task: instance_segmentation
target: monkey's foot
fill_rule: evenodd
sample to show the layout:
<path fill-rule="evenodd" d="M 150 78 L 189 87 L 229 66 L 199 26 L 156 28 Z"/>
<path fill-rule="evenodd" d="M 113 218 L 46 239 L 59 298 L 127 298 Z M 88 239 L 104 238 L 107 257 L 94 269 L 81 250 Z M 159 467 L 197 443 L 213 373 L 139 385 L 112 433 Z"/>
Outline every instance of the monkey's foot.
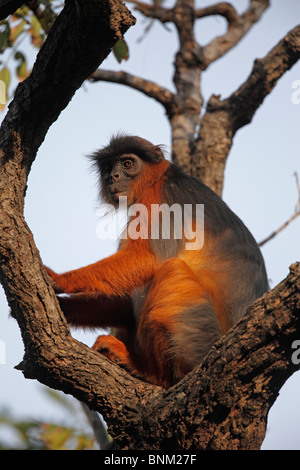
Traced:
<path fill-rule="evenodd" d="M 122 365 L 130 369 L 130 364 L 129 353 L 124 343 L 119 340 L 111 335 L 100 335 L 93 346 L 93 348 L 117 364 Z"/>

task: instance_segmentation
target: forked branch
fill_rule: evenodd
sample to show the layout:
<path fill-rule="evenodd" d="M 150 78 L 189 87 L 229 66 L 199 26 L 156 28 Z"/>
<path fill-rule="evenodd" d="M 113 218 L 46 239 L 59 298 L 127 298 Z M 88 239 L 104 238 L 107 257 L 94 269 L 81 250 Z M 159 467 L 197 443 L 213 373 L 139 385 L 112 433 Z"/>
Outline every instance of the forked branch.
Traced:
<path fill-rule="evenodd" d="M 189 8 L 191 14 L 195 20 L 210 16 L 219 15 L 226 19 L 228 26 L 226 33 L 214 39 L 204 47 L 201 47 L 202 53 L 202 70 L 206 69 L 211 63 L 219 58 L 235 46 L 261 17 L 264 12 L 269 6 L 269 0 L 250 0 L 250 4 L 247 10 L 243 14 L 239 15 L 234 7 L 230 4 L 226 2 L 219 2 L 214 5 L 198 9 L 194 9 L 194 0 L 177 0 L 175 4 L 172 8 L 165 8 L 160 5 L 155 4 L 149 4 L 136 0 L 131 0 L 131 3 L 135 5 L 135 9 L 148 18 L 159 20 L 162 23 L 173 22 L 178 30 L 179 36 L 182 37 L 182 32 L 186 27 L 183 10 Z"/>
<path fill-rule="evenodd" d="M 211 15 L 221 15 L 227 20 L 228 26 L 226 33 L 214 39 L 203 48 L 203 69 L 207 68 L 214 61 L 221 57 L 239 43 L 251 28 L 261 17 L 264 12 L 269 6 L 269 0 L 250 0 L 250 7 L 241 15 L 238 14 L 231 4 L 223 2 L 219 3 L 210 7 L 204 8 L 196 11 L 197 18 L 200 18 Z"/>
<path fill-rule="evenodd" d="M 163 105 L 168 113 L 174 99 L 173 93 L 167 89 L 151 81 L 140 78 L 129 73 L 120 71 L 118 72 L 107 70 L 98 69 L 90 76 L 89 80 L 93 82 L 100 81 L 104 81 L 114 83 L 122 84 L 141 92 L 149 97 L 154 98 L 158 102 Z"/>
<path fill-rule="evenodd" d="M 195 12 L 196 18 L 202 18 L 214 15 L 218 15 L 222 16 L 226 19 L 229 24 L 233 25 L 240 22 L 240 16 L 232 5 L 226 2 L 221 2 L 214 5 L 209 6 L 204 8 L 198 9 Z"/>
<path fill-rule="evenodd" d="M 256 111 L 275 86 L 277 82 L 300 58 L 300 24 L 294 28 L 282 39 L 278 43 L 264 58 L 256 60 L 249 76 L 239 88 L 226 99 L 222 100 L 220 96 L 212 95 L 207 105 L 206 112 L 200 120 L 199 136 L 196 140 L 196 151 L 192 164 L 194 175 L 202 180 L 219 194 L 222 194 L 224 171 L 225 166 L 235 133 L 241 128 L 251 122 Z"/>
<path fill-rule="evenodd" d="M 214 346 L 201 364 L 174 387 L 166 391 L 141 381 L 83 344 L 72 338 L 53 291 L 49 283 L 32 236 L 24 220 L 22 211 L 27 177 L 36 152 L 48 129 L 80 85 L 107 55 L 117 39 L 133 22 L 122 2 L 117 0 L 76 0 L 77 10 L 70 1 L 65 3 L 65 7 L 50 33 L 40 53 L 31 76 L 20 85 L 0 130 L 0 276 L 13 312 L 19 324 L 25 344 L 24 375 L 71 394 L 103 414 L 109 426 L 109 431 L 121 448 L 175 450 L 218 449 L 258 449 L 264 437 L 267 413 L 284 382 L 299 366 L 291 360 L 293 340 L 299 339 L 300 323 L 300 264 L 292 265 L 290 275 L 279 285 L 256 302 L 238 324 Z M 294 41 L 288 41 L 288 50 L 295 53 L 297 40 L 294 35 Z M 112 11 L 115 15 L 109 21 L 103 21 Z M 222 108 L 226 114 L 226 101 Z"/>
<path fill-rule="evenodd" d="M 257 109 L 262 103 L 265 97 L 270 93 L 284 73 L 290 69 L 300 58 L 300 25 L 298 25 L 286 34 L 287 35 L 276 44 L 264 58 L 256 60 L 249 76 L 245 82 L 228 98 L 222 101 L 215 97 L 208 103 L 208 110 L 211 112 L 220 109 L 226 110 L 230 114 L 232 126 L 232 132 L 234 133 L 241 127 L 251 122 L 253 116 Z M 246 107 L 243 103 L 247 103 Z"/>

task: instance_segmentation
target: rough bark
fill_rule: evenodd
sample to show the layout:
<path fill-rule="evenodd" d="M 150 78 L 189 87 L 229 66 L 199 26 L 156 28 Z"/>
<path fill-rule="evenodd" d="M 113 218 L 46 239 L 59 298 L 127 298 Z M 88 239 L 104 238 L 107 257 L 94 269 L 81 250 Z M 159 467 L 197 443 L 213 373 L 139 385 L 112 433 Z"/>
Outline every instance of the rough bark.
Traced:
<path fill-rule="evenodd" d="M 206 112 L 200 121 L 199 134 L 195 144 L 197 150 L 191 157 L 192 174 L 199 177 L 218 193 L 222 193 L 225 166 L 235 133 L 242 127 L 251 122 L 252 118 L 264 99 L 276 85 L 278 79 L 300 59 L 300 25 L 292 29 L 264 58 L 255 60 L 251 73 L 244 83 L 227 99 L 222 100 L 217 96 L 213 95 L 208 103 Z"/>
<path fill-rule="evenodd" d="M 24 196 L 26 189 L 27 177 L 36 153 L 50 126 L 56 119 L 85 79 L 93 72 L 110 52 L 113 46 L 133 23 L 134 19 L 121 0 L 66 0 L 64 9 L 57 19 L 44 45 L 39 53 L 31 75 L 18 86 L 14 99 L 2 124 L 0 132 L 0 279 L 2 283 L 14 316 L 19 323 L 25 347 L 24 365 L 28 374 L 42 381 L 46 378 L 50 385 L 52 381 L 51 377 L 59 377 L 66 392 L 70 391 L 60 369 L 61 357 L 69 349 L 68 342 L 71 338 L 68 327 L 60 311 L 54 294 L 48 283 L 33 237 L 23 217 Z M 44 369 L 45 363 L 52 364 L 54 368 L 53 373 Z M 84 353 L 81 349 L 81 371 L 82 375 L 84 371 Z M 53 344 L 60 344 L 60 352 L 53 349 Z M 72 361 L 76 348 L 67 359 Z"/>
<path fill-rule="evenodd" d="M 111 48 L 133 22 L 132 17 L 126 16 L 126 7 L 119 1 L 90 0 L 85 2 L 78 0 L 68 0 L 65 7 L 49 33 L 48 39 L 40 50 L 30 77 L 17 87 L 15 98 L 3 123 L 0 141 L 3 154 L 15 144 L 17 138 L 24 154 L 24 164 L 29 172 L 32 161 L 50 126 L 57 118 L 59 114 L 67 105 L 76 91 L 81 85 L 85 78 L 93 72 L 110 52 Z M 9 131 L 13 121 L 16 135 L 12 135 Z"/>
<path fill-rule="evenodd" d="M 259 449 L 265 436 L 266 420 L 268 412 L 285 380 L 298 367 L 291 362 L 292 351 L 291 346 L 293 341 L 299 337 L 300 315 L 300 263 L 292 265 L 290 274 L 287 279 L 255 303 L 249 310 L 245 317 L 222 339 L 216 344 L 200 366 L 179 384 L 170 390 L 152 398 L 147 408 L 155 418 L 155 437 L 152 442 L 153 448 L 192 450 L 214 449 L 218 450 Z"/>
<path fill-rule="evenodd" d="M 151 5 L 135 0 L 131 0 L 136 9 L 148 18 L 156 19 L 163 23 L 174 23 L 179 39 L 179 47 L 174 64 L 174 82 L 176 89 L 175 94 L 153 82 L 121 72 L 98 70 L 91 78 L 95 81 L 102 80 L 125 84 L 155 99 L 164 106 L 172 131 L 172 157 L 186 172 L 200 179 L 220 195 L 222 195 L 225 165 L 232 145 L 233 138 L 238 129 L 249 123 L 266 96 L 271 92 L 280 77 L 300 59 L 300 25 L 294 28 L 263 58 L 255 61 L 252 72 L 243 85 L 228 98 L 223 100 L 216 96 L 212 96 L 204 113 L 201 89 L 201 77 L 203 72 L 216 60 L 233 48 L 247 34 L 269 6 L 269 0 L 249 0 L 249 6 L 243 14 L 239 15 L 230 3 L 220 2 L 206 8 L 196 9 L 193 0 L 177 0 L 174 7 L 170 9 L 164 8 L 155 2 Z M 195 22 L 211 15 L 220 15 L 226 19 L 228 26 L 226 33 L 214 39 L 205 46 L 198 45 L 193 32 Z"/>
<path fill-rule="evenodd" d="M 24 4 L 24 0 L 3 0 L 1 1 L 0 10 L 0 20 L 5 18 L 9 15 L 13 13 L 20 7 Z"/>
<path fill-rule="evenodd" d="M 51 290 L 45 281 L 30 234 L 19 215 L 9 222 L 5 246 L 10 246 L 14 256 L 6 260 L 8 281 L 13 284 L 17 292 L 13 304 L 23 335 L 26 351 L 22 367 L 25 377 L 34 378 L 49 386 L 71 394 L 102 414 L 119 449 L 199 450 L 204 449 L 259 449 L 264 438 L 267 414 L 284 382 L 299 367 L 291 362 L 293 340 L 299 339 L 300 323 L 300 263 L 293 265 L 289 277 L 278 286 L 256 302 L 241 321 L 224 337 L 213 348 L 201 365 L 178 384 L 167 391 L 142 382 L 86 346 L 71 338 L 63 318 L 57 309 Z M 15 269 L 19 265 L 16 277 Z"/>
<path fill-rule="evenodd" d="M 24 359 L 20 367 L 26 377 L 36 379 L 49 386 L 71 394 L 103 414 L 118 447 L 122 449 L 198 450 L 205 449 L 258 449 L 264 437 L 267 413 L 285 380 L 298 368 L 291 360 L 293 340 L 299 339 L 300 324 L 300 263 L 293 265 L 287 279 L 255 303 L 240 322 L 215 345 L 199 367 L 183 379 L 180 383 L 168 390 L 150 385 L 131 375 L 96 352 L 72 338 L 53 291 L 49 283 L 31 233 L 23 217 L 24 195 L 29 171 L 36 152 L 51 124 L 58 116 L 82 82 L 98 65 L 108 53 L 115 42 L 134 21 L 120 0 L 69 0 L 40 52 L 31 76 L 20 85 L 0 131 L 0 277 L 14 315 L 20 327 L 25 347 Z"/>

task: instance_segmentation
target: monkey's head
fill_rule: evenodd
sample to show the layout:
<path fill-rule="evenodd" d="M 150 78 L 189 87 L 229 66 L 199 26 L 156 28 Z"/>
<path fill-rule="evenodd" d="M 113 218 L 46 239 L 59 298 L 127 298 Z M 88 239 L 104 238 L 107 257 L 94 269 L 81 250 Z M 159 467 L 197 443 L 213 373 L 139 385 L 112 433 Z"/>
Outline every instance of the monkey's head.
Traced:
<path fill-rule="evenodd" d="M 140 189 L 143 189 L 143 184 L 149 184 L 151 181 L 150 172 L 145 170 L 156 165 L 165 160 L 161 148 L 140 137 L 134 136 L 119 135 L 112 138 L 107 146 L 94 153 L 91 157 L 93 162 L 100 177 L 100 195 L 102 199 L 116 206 L 120 196 L 127 196 L 129 206 L 135 199 L 135 194 L 136 183 L 139 182 Z"/>

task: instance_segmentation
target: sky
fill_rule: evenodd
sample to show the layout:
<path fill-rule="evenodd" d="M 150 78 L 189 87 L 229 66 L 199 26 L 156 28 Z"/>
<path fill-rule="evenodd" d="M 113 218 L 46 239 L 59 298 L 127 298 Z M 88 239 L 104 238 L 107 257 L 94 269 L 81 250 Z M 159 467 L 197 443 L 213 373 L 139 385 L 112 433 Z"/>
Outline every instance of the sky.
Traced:
<path fill-rule="evenodd" d="M 25 216 L 44 263 L 56 271 L 61 272 L 86 265 L 114 253 L 117 243 L 112 240 L 100 240 L 97 236 L 97 227 L 100 222 L 97 216 L 97 190 L 96 177 L 91 171 L 87 155 L 107 143 L 111 135 L 120 131 L 134 134 L 170 148 L 170 128 L 163 108 L 152 99 L 124 86 L 100 83 L 85 83 L 50 129 L 39 151 L 29 176 L 25 208 Z M 237 132 L 226 166 L 223 198 L 245 223 L 259 242 L 265 238 L 293 214 L 298 199 L 294 173 L 300 174 L 300 145 L 299 132 L 300 104 L 293 100 L 294 85 L 300 78 L 300 62 L 284 75 L 256 113 L 251 123 Z M 226 98 L 248 77 L 255 59 L 264 56 L 300 19 L 300 0 L 273 0 L 269 9 L 235 49 L 213 64 L 203 75 L 201 85 L 206 102 L 213 93 Z M 14 368 L 22 359 L 24 350 L 18 326 L 10 316 L 4 293 L 0 291 L 0 409 L 8 409 L 16 417 L 63 422 L 67 419 L 63 408 L 49 401 L 43 392 L 43 386 L 36 381 L 26 379 Z M 102 63 L 101 68 L 126 71 L 151 80 L 174 91 L 172 65 L 178 42 L 176 32 L 170 27 L 166 28 L 155 22 L 142 42 L 138 42 L 148 23 L 135 12 L 137 23 L 125 36 L 130 52 L 130 58 L 126 63 L 118 64 L 112 54 Z M 300 372 L 296 372 L 286 383 L 269 414 L 267 431 L 263 449 L 300 449 L 300 404 L 299 400 Z M 300 217 L 262 248 L 271 288 L 287 276 L 291 264 L 300 259 Z M 225 23 L 222 18 L 213 17 L 199 21 L 195 28 L 196 38 L 203 44 L 224 31 Z M 91 347 L 98 333 L 87 333 L 76 330 L 73 335 Z M 242 11 L 249 5 L 246 0 L 231 1 L 238 11 Z M 202 7 L 216 2 L 198 0 L 197 6 Z M 24 46 L 24 53 L 32 58 L 32 52 L 28 46 Z"/>

